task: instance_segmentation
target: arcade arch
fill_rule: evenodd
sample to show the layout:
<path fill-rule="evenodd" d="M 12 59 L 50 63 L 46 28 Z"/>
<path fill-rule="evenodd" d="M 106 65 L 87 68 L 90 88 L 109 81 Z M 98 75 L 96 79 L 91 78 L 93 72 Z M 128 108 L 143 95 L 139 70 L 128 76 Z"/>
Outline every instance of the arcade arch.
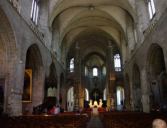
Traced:
<path fill-rule="evenodd" d="M 31 70 L 31 74 L 30 78 L 32 82 L 32 87 L 28 89 L 32 89 L 27 91 L 32 98 L 29 100 L 27 100 L 23 99 L 22 104 L 23 115 L 25 113 L 25 109 L 28 108 L 29 108 L 29 114 L 32 113 L 33 106 L 37 106 L 42 103 L 43 99 L 43 91 L 44 93 L 43 87 L 44 83 L 43 78 L 44 80 L 43 67 L 42 69 L 43 65 L 40 51 L 37 45 L 35 43 L 28 48 L 26 56 L 25 71 L 27 70 Z M 23 90 L 23 96 L 24 94 L 24 93 L 26 85 L 24 85 Z M 25 78 L 26 78 L 27 74 L 25 72 Z M 24 83 L 26 83 L 26 79 L 24 81 Z"/>

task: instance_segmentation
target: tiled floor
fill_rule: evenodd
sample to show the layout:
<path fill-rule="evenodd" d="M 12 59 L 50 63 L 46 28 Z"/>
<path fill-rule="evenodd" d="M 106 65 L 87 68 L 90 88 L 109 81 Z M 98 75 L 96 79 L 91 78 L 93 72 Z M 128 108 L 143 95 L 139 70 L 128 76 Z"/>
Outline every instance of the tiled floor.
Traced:
<path fill-rule="evenodd" d="M 92 115 L 90 120 L 87 124 L 87 127 L 85 128 L 104 128 L 104 126 L 99 117 L 99 115 Z"/>

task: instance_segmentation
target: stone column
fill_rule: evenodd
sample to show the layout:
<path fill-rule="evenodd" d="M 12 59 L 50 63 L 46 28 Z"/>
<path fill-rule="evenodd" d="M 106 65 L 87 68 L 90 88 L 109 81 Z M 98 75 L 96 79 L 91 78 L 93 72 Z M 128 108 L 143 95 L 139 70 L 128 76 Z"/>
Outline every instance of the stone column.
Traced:
<path fill-rule="evenodd" d="M 131 81 L 130 83 L 130 95 L 131 93 L 130 98 L 131 98 L 130 102 L 131 106 L 131 110 L 134 111 L 134 105 L 135 101 L 133 95 L 132 96 L 133 92 L 133 85 Z"/>
<path fill-rule="evenodd" d="M 80 107 L 83 107 L 83 98 L 82 93 L 83 91 L 81 77 L 81 58 L 80 49 L 78 45 L 78 42 L 76 42 L 75 45 L 75 49 L 74 64 L 74 71 L 75 75 L 73 76 L 75 76 L 74 80 L 76 81 L 76 90 L 75 94 L 76 93 L 75 97 L 77 98 L 75 99 L 77 104 L 78 104 L 78 108 L 77 106 L 76 110 L 79 110 Z"/>
<path fill-rule="evenodd" d="M 110 107 L 108 108 L 112 107 L 113 110 L 113 107 L 111 105 L 111 100 L 112 102 L 111 97 L 112 99 L 111 94 L 112 96 L 111 92 L 114 93 L 115 91 L 116 90 L 114 85 L 115 81 L 115 77 L 114 62 L 114 56 L 113 54 L 112 43 L 110 39 L 108 42 L 108 47 L 107 51 L 108 49 L 107 53 L 108 51 L 107 56 L 107 79 L 106 77 L 107 81 L 107 107 Z M 115 100 L 114 97 L 113 100 Z"/>
<path fill-rule="evenodd" d="M 107 106 L 110 111 L 111 105 L 111 93 L 109 93 L 106 95 L 107 101 Z"/>
<path fill-rule="evenodd" d="M 11 98 L 11 104 L 10 102 L 11 107 L 11 111 L 10 116 L 21 116 L 22 114 L 22 93 L 20 89 L 12 89 Z"/>
<path fill-rule="evenodd" d="M 143 112 L 148 112 L 149 114 L 150 110 L 149 97 L 149 82 L 147 81 L 147 77 L 145 69 L 142 69 L 141 72 L 141 82 L 142 96 L 142 100 L 141 98 L 143 105 Z"/>
<path fill-rule="evenodd" d="M 130 88 L 128 87 L 130 87 L 129 83 L 129 79 L 127 77 L 125 73 L 124 75 L 124 79 L 125 83 L 124 81 L 125 85 L 124 89 L 125 91 L 125 104 L 124 102 L 126 109 L 126 110 L 130 111 L 131 110 L 130 101 Z"/>

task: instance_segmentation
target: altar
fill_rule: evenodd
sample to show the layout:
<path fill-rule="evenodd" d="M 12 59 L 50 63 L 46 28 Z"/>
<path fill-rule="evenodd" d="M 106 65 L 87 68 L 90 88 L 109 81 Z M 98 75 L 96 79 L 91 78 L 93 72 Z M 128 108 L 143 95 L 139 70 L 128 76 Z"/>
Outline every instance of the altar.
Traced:
<path fill-rule="evenodd" d="M 98 114 L 98 108 L 93 108 L 92 114 L 93 113 L 94 114 Z"/>
<path fill-rule="evenodd" d="M 91 99 L 89 104 L 90 108 L 92 108 L 92 114 L 96 114 L 94 115 L 98 114 L 98 108 L 101 108 L 103 104 L 102 101 L 102 99 L 100 99 L 99 106 L 96 100 L 96 98 L 97 94 L 96 93 L 94 94 L 95 96 L 94 106 Z"/>

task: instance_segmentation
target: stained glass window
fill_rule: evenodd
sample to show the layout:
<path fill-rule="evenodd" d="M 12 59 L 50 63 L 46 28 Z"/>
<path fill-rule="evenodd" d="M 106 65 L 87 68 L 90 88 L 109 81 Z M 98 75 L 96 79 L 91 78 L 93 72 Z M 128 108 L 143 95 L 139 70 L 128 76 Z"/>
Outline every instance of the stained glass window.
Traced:
<path fill-rule="evenodd" d="M 37 25 L 38 21 L 39 7 L 39 0 L 32 0 L 32 4 L 31 13 L 31 18 L 33 22 Z"/>
<path fill-rule="evenodd" d="M 152 19 L 155 13 L 155 9 L 154 0 L 147 0 L 148 6 L 148 8 L 150 20 Z"/>
<path fill-rule="evenodd" d="M 115 68 L 115 71 L 121 71 L 121 64 L 120 55 L 118 54 L 117 53 L 114 57 L 114 62 L 115 66 L 114 64 Z"/>
<path fill-rule="evenodd" d="M 74 59 L 73 57 L 70 61 L 70 72 L 74 72 Z"/>
<path fill-rule="evenodd" d="M 93 68 L 93 76 L 98 76 L 98 69 L 97 68 Z"/>

